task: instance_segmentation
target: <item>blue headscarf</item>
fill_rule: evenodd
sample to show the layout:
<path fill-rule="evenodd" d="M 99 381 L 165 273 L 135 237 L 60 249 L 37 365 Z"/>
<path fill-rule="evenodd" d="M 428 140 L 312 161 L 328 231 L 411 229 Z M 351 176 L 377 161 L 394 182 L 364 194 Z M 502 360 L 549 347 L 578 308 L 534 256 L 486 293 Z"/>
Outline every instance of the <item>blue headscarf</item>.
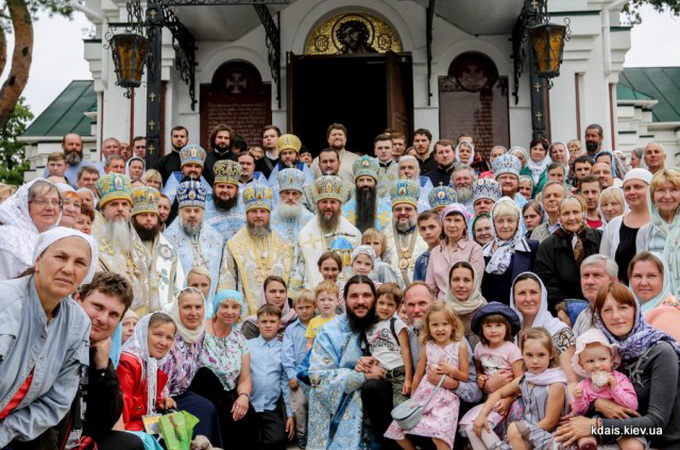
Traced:
<path fill-rule="evenodd" d="M 646 301 L 642 301 L 634 294 L 637 302 L 641 305 L 640 309 L 643 314 L 647 314 L 660 305 L 662 301 L 673 294 L 671 284 L 671 280 L 670 271 L 666 260 L 657 253 L 651 252 L 650 254 L 660 263 L 663 269 L 662 274 L 663 282 L 661 291 L 654 297 Z"/>
<path fill-rule="evenodd" d="M 221 290 L 216 293 L 213 299 L 213 308 L 211 318 L 214 318 L 220 305 L 221 304 L 228 300 L 232 300 L 238 303 L 241 307 L 241 317 L 243 317 L 246 311 L 247 306 L 244 301 L 243 296 L 241 293 L 235 290 Z"/>

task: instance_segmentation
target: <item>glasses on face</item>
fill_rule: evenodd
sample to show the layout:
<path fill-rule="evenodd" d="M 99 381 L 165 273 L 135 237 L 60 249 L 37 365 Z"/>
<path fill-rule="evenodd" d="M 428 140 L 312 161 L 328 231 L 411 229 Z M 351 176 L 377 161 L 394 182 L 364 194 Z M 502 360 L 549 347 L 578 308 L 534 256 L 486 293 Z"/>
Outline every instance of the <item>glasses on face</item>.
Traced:
<path fill-rule="evenodd" d="M 51 199 L 53 200 L 43 199 L 39 199 L 35 200 L 32 200 L 28 203 L 32 203 L 37 205 L 42 208 L 47 207 L 45 206 L 58 207 L 62 207 L 63 205 L 63 200 L 59 200 Z"/>

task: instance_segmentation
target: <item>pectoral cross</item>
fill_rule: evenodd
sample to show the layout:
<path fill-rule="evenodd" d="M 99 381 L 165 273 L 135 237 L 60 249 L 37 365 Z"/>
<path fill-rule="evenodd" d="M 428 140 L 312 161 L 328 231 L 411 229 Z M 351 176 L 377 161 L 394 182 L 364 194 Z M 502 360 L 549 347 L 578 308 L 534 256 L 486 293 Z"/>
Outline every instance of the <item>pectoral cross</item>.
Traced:
<path fill-rule="evenodd" d="M 536 91 L 536 92 L 540 92 L 540 91 L 542 87 L 542 86 L 538 81 L 534 86 L 534 87 Z"/>

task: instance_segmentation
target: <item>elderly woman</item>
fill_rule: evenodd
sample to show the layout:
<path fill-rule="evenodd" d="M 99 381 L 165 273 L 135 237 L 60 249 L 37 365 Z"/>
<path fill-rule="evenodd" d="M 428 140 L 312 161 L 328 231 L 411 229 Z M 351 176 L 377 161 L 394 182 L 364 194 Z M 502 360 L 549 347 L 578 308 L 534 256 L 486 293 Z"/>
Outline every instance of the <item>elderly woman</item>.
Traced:
<path fill-rule="evenodd" d="M 162 192 L 163 190 L 163 185 L 162 176 L 159 171 L 153 169 L 149 169 L 145 171 L 140 180 L 144 185 L 152 187 Z"/>
<path fill-rule="evenodd" d="M 666 265 L 662 259 L 655 255 L 648 252 L 643 252 L 636 255 L 631 262 L 628 271 L 630 282 L 630 287 L 634 294 L 646 319 L 652 326 L 667 332 L 677 339 L 680 339 L 680 329 L 677 325 L 680 321 L 680 303 L 672 293 Z"/>
<path fill-rule="evenodd" d="M 257 441 L 257 434 L 255 410 L 250 403 L 252 388 L 250 368 L 250 356 L 246 340 L 236 327 L 246 306 L 242 294 L 232 290 L 222 290 L 215 294 L 212 318 L 207 321 L 200 359 L 201 366 L 196 373 L 189 389 L 199 395 L 210 400 L 217 410 L 220 423 L 221 435 L 230 442 L 231 448 L 247 448 Z"/>
<path fill-rule="evenodd" d="M 680 350 L 676 341 L 669 335 L 648 325 L 631 291 L 620 283 L 609 283 L 599 289 L 594 308 L 599 326 L 610 342 L 617 345 L 622 364 L 620 370 L 631 379 L 638 401 L 637 411 L 622 407 L 608 399 L 596 399 L 593 404 L 594 412 L 601 416 L 596 418 L 576 417 L 559 427 L 555 433 L 556 439 L 566 444 L 575 443 L 580 438 L 592 435 L 592 430 L 602 426 L 611 433 L 603 438 L 611 444 L 626 430 L 629 436 L 633 433 L 650 433 L 636 435 L 646 439 L 653 448 L 660 450 L 677 450 L 680 446 L 680 374 L 678 370 Z"/>
<path fill-rule="evenodd" d="M 604 226 L 615 218 L 623 215 L 625 211 L 625 200 L 621 189 L 613 186 L 611 186 L 603 190 L 600 194 L 598 204 L 598 209 L 600 212 L 601 219 Z"/>
<path fill-rule="evenodd" d="M 291 306 L 291 302 L 288 297 L 288 292 L 286 283 L 280 276 L 270 275 L 265 280 L 263 284 L 262 299 L 261 304 L 270 304 L 278 307 L 282 313 L 278 334 L 282 338 L 288 325 L 292 324 L 298 317 L 296 312 Z M 259 336 L 259 329 L 257 325 L 257 317 L 254 315 L 247 318 L 242 325 L 241 329 L 241 333 L 247 340 L 255 338 Z"/>
<path fill-rule="evenodd" d="M 522 342 L 523 337 L 531 328 L 542 327 L 548 330 L 551 335 L 559 360 L 560 366 L 565 372 L 570 383 L 577 383 L 577 378 L 572 366 L 571 362 L 575 349 L 575 337 L 573 331 L 563 322 L 552 315 L 548 310 L 548 297 L 546 288 L 542 280 L 535 273 L 525 272 L 516 277 L 512 284 L 511 291 L 510 306 L 519 315 L 522 326 L 516 342 Z"/>
<path fill-rule="evenodd" d="M 519 177 L 519 193 L 528 201 L 530 201 L 533 191 L 534 186 L 532 177 L 528 175 L 523 175 Z"/>
<path fill-rule="evenodd" d="M 69 228 L 74 228 L 80 212 L 82 201 L 74 188 L 67 184 L 61 183 L 57 183 L 56 185 L 62 199 L 62 211 L 61 218 L 58 225 Z"/>
<path fill-rule="evenodd" d="M 585 299 L 580 283 L 580 264 L 586 257 L 599 252 L 602 231 L 588 228 L 585 221 L 586 215 L 586 207 L 584 202 L 577 197 L 565 197 L 559 205 L 559 217 L 560 227 L 549 237 L 540 244 L 535 261 L 535 271 L 546 285 L 548 294 L 548 306 L 551 313 L 555 314 L 555 305 L 565 299 Z"/>
<path fill-rule="evenodd" d="M 467 261 L 474 267 L 477 274 L 484 274 L 484 263 L 481 246 L 468 237 L 468 229 L 467 224 L 470 218 L 470 214 L 464 206 L 458 203 L 453 203 L 443 209 L 440 215 L 444 238 L 441 241 L 439 245 L 432 249 L 425 282 L 433 291 L 439 300 L 445 300 L 449 282 L 448 277 L 450 268 L 456 261 Z"/>
<path fill-rule="evenodd" d="M 189 387 L 200 366 L 200 357 L 203 345 L 204 335 L 204 321 L 206 313 L 206 302 L 202 291 L 193 287 L 186 287 L 179 292 L 171 306 L 169 315 L 175 322 L 177 329 L 174 342 L 162 367 L 168 378 L 166 386 L 167 393 L 176 402 L 178 409 L 187 411 L 195 416 L 200 420 L 194 429 L 194 436 L 203 435 L 207 437 L 214 446 L 221 446 L 221 441 L 218 421 L 214 405 L 207 399 L 190 390 Z"/>
<path fill-rule="evenodd" d="M 476 174 L 479 174 L 489 170 L 485 160 L 480 155 L 475 153 L 474 144 L 468 140 L 461 140 L 455 148 L 455 161 L 457 165 L 467 165 L 473 168 Z"/>
<path fill-rule="evenodd" d="M 526 167 L 528 158 L 528 154 L 526 150 L 522 147 L 516 146 L 514 146 L 509 149 L 509 153 L 513 155 L 519 159 L 523 168 Z"/>
<path fill-rule="evenodd" d="M 480 281 L 472 265 L 466 261 L 460 261 L 453 264 L 449 272 L 449 282 L 446 294 L 446 300 L 452 304 L 457 314 L 465 328 L 465 336 L 469 343 L 473 350 L 480 339 L 471 329 L 472 318 L 479 308 L 480 308 L 488 303 L 480 291 Z"/>
<path fill-rule="evenodd" d="M 520 229 L 521 213 L 517 203 L 504 196 L 494 206 L 491 212 L 493 224 L 494 236 L 493 240 L 482 247 L 485 265 L 485 271 L 481 288 L 482 294 L 486 297 L 507 305 L 510 301 L 510 289 L 513 281 L 520 273 L 533 271 L 534 262 L 539 245 L 538 241 L 525 239 Z"/>
<path fill-rule="evenodd" d="M 677 293 L 680 288 L 680 171 L 673 169 L 661 169 L 655 174 L 650 184 L 649 195 L 650 199 L 649 204 L 651 222 L 643 226 L 638 233 L 636 239 L 636 252 L 648 251 L 662 254 L 669 267 L 669 277 L 673 293 Z"/>
<path fill-rule="evenodd" d="M 650 221 L 647 192 L 652 179 L 651 173 L 645 169 L 632 169 L 626 174 L 623 184 L 623 195 L 629 211 L 622 215 L 612 219 L 605 226 L 600 247 L 600 253 L 607 255 L 616 261 L 619 267 L 618 280 L 624 283 L 628 283 L 628 265 L 637 252 L 636 245 L 636 240 L 639 230 Z"/>
<path fill-rule="evenodd" d="M 16 193 L 0 205 L 0 246 L 0 280 L 4 280 L 14 278 L 33 265 L 33 253 L 39 234 L 55 226 L 61 217 L 62 197 L 54 184 L 42 178 L 38 178 L 20 187 Z"/>
<path fill-rule="evenodd" d="M 536 138 L 531 141 L 529 155 L 526 166 L 521 170 L 520 175 L 530 175 L 534 184 L 534 189 L 532 195 L 534 197 L 541 192 L 547 180 L 547 168 L 552 162 L 548 153 L 549 145 L 548 141 L 543 138 Z"/>
<path fill-rule="evenodd" d="M 82 283 L 89 283 L 94 274 L 98 257 L 97 243 L 91 237 L 72 229 L 58 227 L 41 234 L 33 246 L 33 262 L 25 277 L 0 282 L 0 406 L 0 449 L 15 441 L 29 441 L 35 439 L 47 429 L 56 425 L 70 409 L 81 380 L 81 375 L 89 364 L 89 348 L 90 320 L 83 310 L 70 297 Z"/>

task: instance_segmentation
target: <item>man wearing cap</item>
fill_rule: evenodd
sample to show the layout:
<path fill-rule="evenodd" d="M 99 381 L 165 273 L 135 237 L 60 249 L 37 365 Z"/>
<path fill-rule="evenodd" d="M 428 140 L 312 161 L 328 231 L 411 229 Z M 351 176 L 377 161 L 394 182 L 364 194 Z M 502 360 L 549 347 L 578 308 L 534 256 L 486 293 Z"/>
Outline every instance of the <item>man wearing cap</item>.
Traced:
<path fill-rule="evenodd" d="M 103 220 L 96 220 L 91 233 L 98 243 L 99 253 L 99 269 L 116 272 L 126 277 L 132 285 L 134 297 L 131 309 L 143 311 L 150 305 L 158 304 L 157 292 L 150 291 L 149 287 L 157 284 L 155 273 L 151 271 L 151 256 L 139 237 L 131 227 L 130 220 L 132 209 L 132 200 L 130 182 L 127 176 L 113 173 L 105 175 L 97 181 L 97 189 L 100 194 L 100 199 L 98 205 Z"/>
<path fill-rule="evenodd" d="M 528 202 L 519 192 L 519 179 L 521 168 L 521 162 L 516 156 L 506 153 L 496 158 L 493 163 L 493 170 L 496 181 L 500 184 L 502 195 L 515 200 L 521 209 Z"/>
<path fill-rule="evenodd" d="M 179 207 L 178 220 L 174 221 L 167 229 L 164 234 L 168 241 L 172 243 L 177 253 L 185 274 L 195 267 L 203 267 L 208 270 L 211 276 L 211 284 L 208 299 L 207 311 L 212 311 L 211 299 L 215 295 L 224 244 L 224 238 L 222 234 L 209 224 L 204 222 L 204 212 L 207 193 L 204 186 L 200 182 L 193 180 L 181 182 L 177 192 Z"/>
<path fill-rule="evenodd" d="M 229 160 L 221 160 L 216 162 L 213 168 L 215 180 L 213 186 L 213 194 L 208 196 L 205 207 L 204 221 L 222 234 L 225 240 L 230 238 L 240 229 L 244 226 L 246 218 L 245 212 L 240 194 L 239 184 L 241 175 L 241 166 L 236 162 Z"/>
<path fill-rule="evenodd" d="M 218 286 L 219 290 L 229 289 L 241 291 L 249 306 L 248 315 L 255 315 L 260 304 L 264 280 L 271 275 L 280 276 L 288 285 L 293 266 L 293 248 L 277 234 L 272 232 L 270 225 L 270 216 L 272 204 L 272 192 L 270 188 L 262 184 L 256 183 L 246 188 L 243 193 L 247 221 L 245 226 L 226 242 L 223 253 Z"/>
<path fill-rule="evenodd" d="M 385 231 L 390 228 L 391 216 L 391 211 L 388 203 L 384 200 L 379 198 L 377 194 L 378 170 L 379 169 L 378 162 L 372 157 L 365 155 L 355 161 L 353 168 L 355 180 L 355 196 L 345 204 L 342 209 L 343 216 L 363 233 L 367 228 L 374 227 L 381 231 Z"/>
<path fill-rule="evenodd" d="M 317 210 L 316 216 L 305 225 L 301 231 L 299 237 L 301 252 L 297 270 L 306 286 L 315 286 L 322 281 L 322 276 L 318 269 L 317 264 L 319 257 L 325 252 L 333 250 L 338 252 L 343 261 L 343 270 L 340 275 L 339 281 L 346 281 L 351 273 L 350 262 L 352 249 L 359 245 L 361 234 L 359 230 L 346 219 L 342 217 L 341 208 L 344 196 L 342 179 L 335 176 L 322 176 L 313 183 L 313 196 L 316 202 Z"/>
<path fill-rule="evenodd" d="M 180 171 L 173 172 L 166 182 L 163 194 L 167 196 L 174 205 L 177 190 L 180 183 L 187 180 L 198 180 L 205 187 L 208 194 L 212 194 L 212 189 L 203 176 L 204 165 L 206 157 L 206 153 L 204 149 L 198 145 L 194 144 L 188 144 L 179 151 L 180 163 Z M 170 216 L 174 218 L 172 211 Z"/>
<path fill-rule="evenodd" d="M 442 209 L 452 203 L 455 203 L 457 198 L 455 190 L 449 186 L 438 186 L 432 190 L 428 196 L 428 200 L 431 210 L 437 213 Z"/>
<path fill-rule="evenodd" d="M 338 174 L 343 180 L 349 183 L 354 183 L 353 166 L 354 162 L 360 157 L 354 153 L 350 152 L 345 148 L 347 141 L 347 130 L 345 126 L 339 123 L 333 123 L 328 127 L 326 135 L 328 144 L 330 148 L 336 150 L 338 154 L 340 162 L 340 166 Z M 314 177 L 318 178 L 323 175 L 319 165 L 319 159 L 317 156 L 312 163 L 311 167 Z"/>
<path fill-rule="evenodd" d="M 276 149 L 278 150 L 279 158 L 278 162 L 272 170 L 268 180 L 269 184 L 274 192 L 278 192 L 277 180 L 278 172 L 286 168 L 292 168 L 297 169 L 303 172 L 307 183 L 313 182 L 314 178 L 313 174 L 304 162 L 300 161 L 299 154 L 302 144 L 299 138 L 292 134 L 285 134 L 276 139 Z"/>
<path fill-rule="evenodd" d="M 392 223 L 393 231 L 387 245 L 396 251 L 396 257 L 392 264 L 403 280 L 403 285 L 409 285 L 413 280 L 413 274 L 417 257 L 424 252 L 428 250 L 428 246 L 421 236 L 417 228 L 417 222 L 418 212 L 417 207 L 420 194 L 418 185 L 415 181 L 407 180 L 399 180 L 390 190 L 393 218 Z"/>
<path fill-rule="evenodd" d="M 277 180 L 279 187 L 279 200 L 278 205 L 274 208 L 270 217 L 271 229 L 276 233 L 285 241 L 293 247 L 295 251 L 295 256 L 294 261 L 296 261 L 300 251 L 298 239 L 301 229 L 315 216 L 303 206 L 304 197 L 304 191 L 305 177 L 299 170 L 293 169 L 283 169 L 278 174 Z"/>
<path fill-rule="evenodd" d="M 474 217 L 478 217 L 483 213 L 491 214 L 491 211 L 496 201 L 501 198 L 501 187 L 498 182 L 488 178 L 483 178 L 477 180 L 472 187 L 472 191 L 473 195 L 472 202 Z"/>
<path fill-rule="evenodd" d="M 178 262 L 178 256 L 172 245 L 161 232 L 161 225 L 158 213 L 158 205 L 160 197 L 159 191 L 151 187 L 145 186 L 132 189 L 131 195 L 133 200 L 132 217 L 131 222 L 137 234 L 149 252 L 151 259 L 150 271 L 158 276 L 151 279 L 149 283 L 156 281 L 155 285 L 149 285 L 150 292 L 158 293 L 151 298 L 158 299 L 159 304 L 147 304 L 145 310 L 139 309 L 135 311 L 139 316 L 160 310 L 168 310 L 176 294 L 184 285 L 185 276 L 182 266 Z"/>

